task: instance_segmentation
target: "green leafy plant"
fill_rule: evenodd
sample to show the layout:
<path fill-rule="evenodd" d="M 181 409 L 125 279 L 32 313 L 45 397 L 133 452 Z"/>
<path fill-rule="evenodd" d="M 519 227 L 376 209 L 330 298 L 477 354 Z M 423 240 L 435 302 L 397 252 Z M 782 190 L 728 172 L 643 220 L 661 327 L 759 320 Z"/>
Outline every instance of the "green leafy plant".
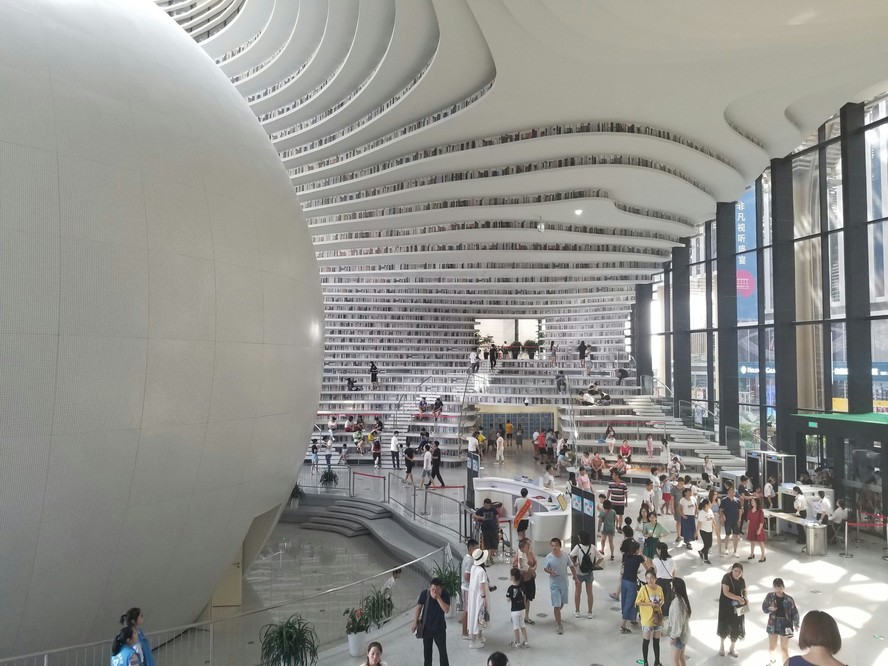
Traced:
<path fill-rule="evenodd" d="M 314 666 L 318 660 L 318 638 L 313 626 L 297 613 L 282 622 L 267 624 L 260 629 L 261 652 L 261 666 Z"/>
<path fill-rule="evenodd" d="M 291 492 L 290 499 L 301 499 L 304 495 L 304 491 L 297 482 Z"/>
<path fill-rule="evenodd" d="M 346 633 L 351 634 L 355 634 L 368 631 L 370 627 L 370 618 L 362 607 L 346 609 L 343 614 L 346 618 Z"/>
<path fill-rule="evenodd" d="M 451 599 L 456 599 L 460 593 L 462 580 L 462 573 L 458 564 L 451 562 L 452 563 L 442 565 L 436 564 L 431 573 L 431 578 L 438 578 L 442 580 L 444 590 L 450 595 Z"/>
<path fill-rule="evenodd" d="M 338 475 L 331 469 L 327 469 L 322 472 L 319 482 L 320 482 L 321 486 L 329 488 L 330 487 L 338 485 Z"/>
<path fill-rule="evenodd" d="M 374 588 L 372 592 L 364 598 L 362 602 L 364 613 L 367 618 L 369 623 L 373 624 L 378 628 L 391 618 L 394 610 L 394 603 L 386 589 L 381 590 Z"/>

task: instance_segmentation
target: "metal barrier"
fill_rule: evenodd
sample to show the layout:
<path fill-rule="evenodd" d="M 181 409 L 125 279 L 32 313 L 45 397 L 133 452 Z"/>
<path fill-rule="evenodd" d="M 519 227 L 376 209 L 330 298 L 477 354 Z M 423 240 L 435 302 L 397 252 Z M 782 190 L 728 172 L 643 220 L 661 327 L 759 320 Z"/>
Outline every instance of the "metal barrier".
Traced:
<path fill-rule="evenodd" d="M 462 541 L 468 538 L 462 517 L 465 506 L 465 486 L 459 485 L 439 487 L 434 487 L 427 490 L 416 485 L 406 484 L 395 472 L 388 472 L 388 494 L 385 501 L 393 508 L 399 508 L 399 514 L 418 522 L 424 522 L 447 531 L 452 538 Z M 459 497 L 449 497 L 445 492 L 455 492 Z"/>
<path fill-rule="evenodd" d="M 380 471 L 376 473 L 363 472 L 352 469 L 349 474 L 349 485 L 348 487 L 350 496 L 359 496 L 370 499 L 377 499 L 382 502 L 388 502 L 387 488 L 388 480 L 384 472 Z"/>
<path fill-rule="evenodd" d="M 388 579 L 396 569 L 401 569 L 400 577 L 390 592 L 395 606 L 393 615 L 413 608 L 417 595 L 425 586 L 435 568 L 453 562 L 449 545 L 364 579 L 223 619 L 192 624 L 147 634 L 156 662 L 165 666 L 192 666 L 197 663 L 212 666 L 240 666 L 259 663 L 261 645 L 259 639 L 261 627 L 271 622 L 278 622 L 297 612 L 313 626 L 323 647 L 341 643 L 346 640 L 344 610 L 359 607 L 363 599 L 375 589 L 382 589 Z M 26 655 L 0 659 L 0 666 L 106 666 L 110 661 L 111 636 L 108 640 Z M 108 634 L 116 633 L 116 628 L 111 627 Z"/>

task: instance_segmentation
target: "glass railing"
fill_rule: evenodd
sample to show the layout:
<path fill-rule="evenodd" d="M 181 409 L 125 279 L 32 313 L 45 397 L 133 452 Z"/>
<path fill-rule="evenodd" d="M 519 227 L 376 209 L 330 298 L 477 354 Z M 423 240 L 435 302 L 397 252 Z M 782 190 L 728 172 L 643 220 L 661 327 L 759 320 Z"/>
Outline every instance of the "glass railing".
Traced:
<path fill-rule="evenodd" d="M 702 401 L 692 401 L 678 400 L 678 417 L 686 427 L 710 433 L 710 438 L 714 441 L 719 441 L 719 420 L 718 415 L 708 410 L 704 405 Z"/>
<path fill-rule="evenodd" d="M 396 569 L 402 570 L 400 576 L 388 595 L 394 605 L 383 623 L 395 620 L 398 616 L 414 607 L 417 594 L 425 587 L 435 568 L 450 565 L 453 561 L 450 546 L 445 546 L 423 556 L 360 580 L 234 615 L 228 618 L 191 624 L 147 634 L 156 663 L 165 666 L 192 666 L 196 664 L 209 664 L 213 666 L 246 666 L 260 663 L 261 629 L 270 623 L 278 623 L 297 613 L 314 628 L 319 648 L 324 649 L 344 643 L 346 639 L 344 611 L 351 608 L 361 608 L 364 601 L 375 591 L 383 590 L 389 578 Z M 107 666 L 110 661 L 110 638 L 104 641 L 16 657 L 0 659 L 0 666 Z M 372 626 L 368 635 L 371 640 L 378 627 Z M 290 557 L 292 566 L 297 567 L 299 562 Z"/>
<path fill-rule="evenodd" d="M 726 426 L 724 434 L 724 444 L 734 456 L 745 457 L 746 450 L 776 451 L 775 447 L 767 441 L 750 432 L 741 430 L 730 426 Z"/>

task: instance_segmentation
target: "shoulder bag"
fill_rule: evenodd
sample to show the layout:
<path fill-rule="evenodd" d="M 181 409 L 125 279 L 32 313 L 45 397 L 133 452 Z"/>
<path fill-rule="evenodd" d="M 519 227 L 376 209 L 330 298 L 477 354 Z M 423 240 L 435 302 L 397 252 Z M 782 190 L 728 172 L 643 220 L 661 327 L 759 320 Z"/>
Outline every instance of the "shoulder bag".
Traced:
<path fill-rule="evenodd" d="M 429 603 L 430 596 L 427 590 L 425 603 L 416 624 L 415 637 L 419 639 L 424 639 L 426 619 Z"/>

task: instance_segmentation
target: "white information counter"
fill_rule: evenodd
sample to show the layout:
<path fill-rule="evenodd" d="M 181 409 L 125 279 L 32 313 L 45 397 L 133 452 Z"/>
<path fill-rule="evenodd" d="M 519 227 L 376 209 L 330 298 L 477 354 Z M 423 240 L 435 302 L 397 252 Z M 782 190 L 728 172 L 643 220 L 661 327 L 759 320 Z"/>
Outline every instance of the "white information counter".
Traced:
<path fill-rule="evenodd" d="M 570 526 L 570 497 L 561 491 L 546 489 L 532 483 L 528 480 L 493 477 L 480 477 L 474 480 L 475 506 L 482 506 L 484 498 L 490 498 L 492 502 L 500 502 L 503 506 L 502 519 L 513 518 L 515 499 L 520 497 L 521 488 L 528 488 L 528 497 L 533 503 L 529 529 L 527 535 L 531 540 L 534 553 L 539 556 L 550 553 L 549 539 L 556 537 L 561 538 L 566 548 L 569 546 L 571 537 Z M 509 530 L 503 524 L 504 532 L 508 534 Z M 512 546 L 517 551 L 517 542 Z"/>

